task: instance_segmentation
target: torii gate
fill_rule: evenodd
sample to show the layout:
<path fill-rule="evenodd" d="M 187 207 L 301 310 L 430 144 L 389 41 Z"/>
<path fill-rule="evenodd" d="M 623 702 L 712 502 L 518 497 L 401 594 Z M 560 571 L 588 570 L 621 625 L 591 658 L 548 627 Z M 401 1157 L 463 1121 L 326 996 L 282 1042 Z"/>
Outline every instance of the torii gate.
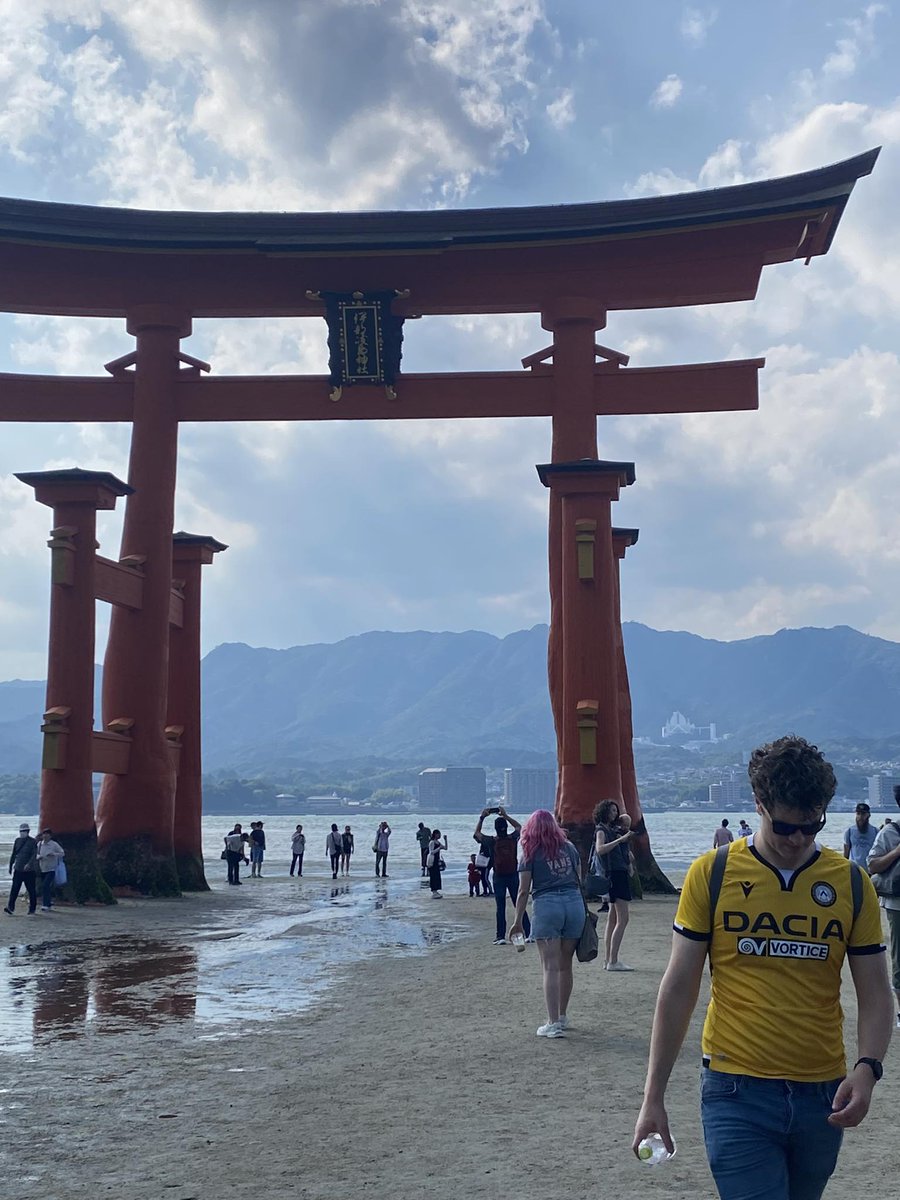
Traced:
<path fill-rule="evenodd" d="M 101 472 L 25 478 L 54 509 L 54 572 L 71 553 L 87 574 L 79 600 L 82 623 L 96 596 L 114 603 L 104 670 L 102 731 L 92 731 L 87 655 L 75 662 L 71 639 L 52 634 L 41 821 L 85 850 L 78 895 L 91 895 L 95 835 L 105 880 L 155 894 L 204 885 L 199 840 L 199 590 L 190 644 L 170 670 L 170 630 L 184 627 L 187 591 L 173 593 L 173 518 L 180 421 L 425 419 L 551 416 L 551 460 L 538 471 L 550 492 L 549 549 L 551 612 L 549 683 L 560 757 L 557 814 L 584 850 L 591 838 L 591 810 L 600 798 L 620 798 L 632 816 L 642 879 L 659 885 L 639 804 L 630 741 L 630 704 L 619 617 L 618 563 L 638 532 L 612 529 L 611 504 L 634 479 L 634 464 L 598 459 L 597 415 L 756 409 L 761 359 L 642 368 L 595 342 L 611 311 L 752 300 L 764 266 L 826 254 L 855 181 L 874 169 L 875 150 L 835 165 L 785 178 L 668 197 L 550 207 L 382 213 L 247 214 L 148 212 L 0 199 L 0 311 L 123 317 L 135 351 L 107 366 L 110 378 L 0 375 L 0 421 L 131 421 L 132 441 L 127 485 Z M 180 352 L 194 317 L 333 317 L 337 301 L 365 306 L 378 296 L 387 334 L 358 313 L 359 339 L 331 376 L 207 377 L 209 366 Z M 398 375 L 373 359 L 399 352 L 398 316 L 539 312 L 552 344 L 524 358 L 522 371 Z M 93 558 L 93 512 L 127 493 L 119 562 Z M 185 535 L 174 574 L 185 575 L 184 554 L 197 566 L 223 547 L 213 539 Z M 88 764 L 105 771 L 95 829 L 84 791 Z M 331 323 L 332 350 L 344 354 L 353 329 Z M 185 797 L 176 856 L 176 789 Z M 184 747 L 189 741 L 191 784 L 184 787 Z M 53 587 L 75 587 L 64 570 Z"/>

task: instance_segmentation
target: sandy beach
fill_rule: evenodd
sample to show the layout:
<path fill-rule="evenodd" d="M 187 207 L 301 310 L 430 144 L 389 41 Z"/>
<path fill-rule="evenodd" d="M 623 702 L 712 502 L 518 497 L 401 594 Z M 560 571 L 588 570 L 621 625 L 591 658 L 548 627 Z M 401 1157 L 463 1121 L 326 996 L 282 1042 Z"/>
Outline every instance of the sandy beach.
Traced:
<path fill-rule="evenodd" d="M 361 908 L 404 943 L 382 945 L 368 957 L 355 908 L 340 922 L 314 920 L 316 906 L 304 894 L 343 905 L 374 885 L 360 879 L 329 901 L 326 882 L 272 879 L 177 901 L 125 901 L 113 909 L 59 909 L 49 917 L 20 915 L 0 925 L 4 959 L 1 1196 L 23 1198 L 116 1196 L 128 1200 L 220 1200 L 252 1192 L 274 1198 L 384 1195 L 403 1200 L 438 1194 L 478 1198 L 532 1195 L 545 1200 L 637 1194 L 679 1200 L 713 1197 L 698 1121 L 697 1085 L 701 1004 L 672 1080 L 668 1108 L 680 1153 L 666 1167 L 645 1168 L 628 1149 L 643 1078 L 652 1006 L 669 947 L 674 901 L 655 897 L 636 904 L 622 957 L 637 968 L 633 974 L 608 975 L 595 964 L 577 966 L 570 1037 L 550 1042 L 533 1036 L 542 1015 L 538 953 L 491 946 L 494 901 L 467 897 L 461 880 L 442 902 L 401 883 Z M 848 1135 L 828 1196 L 888 1200 L 897 1189 L 884 1172 L 885 1148 L 894 1142 L 900 1091 L 893 1048 L 869 1119 Z M 320 955 L 325 945 L 328 987 L 307 995 L 302 988 L 304 956 Z M 215 1013 L 215 990 L 235 991 L 244 1006 Z M 852 1053 L 855 1012 L 851 988 L 844 999 Z"/>

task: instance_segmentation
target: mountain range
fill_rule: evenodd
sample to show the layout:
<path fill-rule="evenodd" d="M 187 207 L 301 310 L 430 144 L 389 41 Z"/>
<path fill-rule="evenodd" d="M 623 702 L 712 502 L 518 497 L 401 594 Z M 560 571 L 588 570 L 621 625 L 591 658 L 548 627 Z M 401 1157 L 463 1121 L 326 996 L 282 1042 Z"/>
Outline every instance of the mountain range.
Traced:
<path fill-rule="evenodd" d="M 541 625 L 500 638 L 483 632 L 370 632 L 332 643 L 278 650 L 223 643 L 203 659 L 205 770 L 261 771 L 367 757 L 406 763 L 480 762 L 486 765 L 552 765 L 555 745 L 546 681 L 547 626 Z M 661 726 L 676 709 L 700 727 L 712 722 L 746 746 L 790 730 L 824 743 L 836 740 L 874 741 L 900 734 L 900 645 L 846 627 L 785 629 L 773 635 L 726 643 L 626 622 L 624 632 L 632 691 L 635 735 L 659 739 Z M 0 684 L 0 775 L 37 770 L 44 683 L 15 680 Z"/>

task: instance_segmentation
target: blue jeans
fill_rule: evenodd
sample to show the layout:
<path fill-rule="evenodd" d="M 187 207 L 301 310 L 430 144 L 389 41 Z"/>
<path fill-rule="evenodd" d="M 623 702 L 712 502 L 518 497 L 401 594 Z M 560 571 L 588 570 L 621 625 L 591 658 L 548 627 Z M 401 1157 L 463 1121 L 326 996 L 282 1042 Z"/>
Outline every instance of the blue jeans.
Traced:
<path fill-rule="evenodd" d="M 765 1079 L 704 1069 L 701 1078 L 701 1114 L 708 1160 L 721 1200 L 819 1200 L 834 1170 L 842 1140 L 842 1131 L 826 1123 L 840 1079 L 819 1084 Z"/>
<path fill-rule="evenodd" d="M 496 939 L 505 939 L 507 927 L 506 918 L 506 896 L 508 892 L 514 906 L 517 900 L 519 884 L 519 878 L 518 873 L 498 874 L 495 869 L 493 879 L 494 894 L 496 907 Z M 526 911 L 523 920 L 523 929 L 526 937 L 530 936 L 531 928 L 529 916 Z"/>

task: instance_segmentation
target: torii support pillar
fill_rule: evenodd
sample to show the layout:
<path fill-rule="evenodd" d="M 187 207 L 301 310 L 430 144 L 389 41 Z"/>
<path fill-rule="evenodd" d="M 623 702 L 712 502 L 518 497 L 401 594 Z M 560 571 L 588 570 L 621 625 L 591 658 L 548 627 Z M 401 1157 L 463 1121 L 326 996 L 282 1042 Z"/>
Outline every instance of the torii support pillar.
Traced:
<path fill-rule="evenodd" d="M 632 821 L 633 838 L 629 843 L 634 855 L 642 891 L 671 894 L 677 891 L 661 870 L 653 857 L 638 792 L 634 762 L 632 708 L 621 618 L 620 564 L 629 548 L 637 543 L 639 530 L 613 527 L 612 540 L 616 574 L 616 624 L 618 639 L 617 665 L 619 736 L 623 804 Z"/>
<path fill-rule="evenodd" d="M 92 786 L 96 569 L 96 511 L 115 509 L 116 499 L 132 490 L 111 474 L 73 469 L 20 474 L 16 477 L 34 489 L 37 500 L 53 509 L 54 528 L 51 532 L 51 585 L 49 650 L 40 801 L 40 826 L 52 829 L 66 849 L 69 894 L 80 903 L 90 900 L 113 903 L 113 896 L 99 870 Z"/>
<path fill-rule="evenodd" d="M 173 568 L 175 586 L 181 588 L 183 595 L 183 618 L 180 626 L 171 626 L 170 634 L 168 704 L 167 730 L 172 741 L 177 738 L 180 743 L 174 814 L 174 854 L 179 883 L 183 891 L 209 891 L 204 872 L 201 825 L 202 810 L 201 691 L 201 578 L 203 565 L 211 564 L 215 554 L 228 548 L 211 537 L 178 532 L 173 535 Z"/>
<path fill-rule="evenodd" d="M 141 564 L 144 575 L 141 608 L 116 607 L 112 614 L 103 676 L 103 718 L 105 727 L 120 719 L 132 721 L 129 767 L 126 775 L 105 775 L 98 805 L 98 838 L 104 876 L 111 886 L 128 887 L 150 895 L 177 895 L 180 891 L 174 856 L 175 769 L 172 748 L 166 736 L 172 552 L 178 433 L 177 392 L 180 339 L 190 334 L 191 322 L 187 315 L 162 305 L 146 305 L 129 310 L 127 330 L 136 336 L 132 436 L 128 479 L 135 492 L 127 502 L 123 526 L 121 558 Z"/>
<path fill-rule="evenodd" d="M 634 482 L 634 464 L 592 460 L 538 466 L 539 477 L 559 500 L 559 544 L 550 543 L 551 587 L 559 586 L 561 594 L 551 608 L 562 628 L 556 630 L 556 644 L 560 651 L 561 671 L 551 681 L 551 690 L 562 688 L 553 698 L 553 711 L 562 715 L 557 729 L 561 744 L 557 816 L 586 859 L 593 837 L 593 807 L 606 798 L 622 801 L 618 707 L 618 641 L 616 611 L 616 568 L 612 544 L 611 505 L 622 487 Z"/>

